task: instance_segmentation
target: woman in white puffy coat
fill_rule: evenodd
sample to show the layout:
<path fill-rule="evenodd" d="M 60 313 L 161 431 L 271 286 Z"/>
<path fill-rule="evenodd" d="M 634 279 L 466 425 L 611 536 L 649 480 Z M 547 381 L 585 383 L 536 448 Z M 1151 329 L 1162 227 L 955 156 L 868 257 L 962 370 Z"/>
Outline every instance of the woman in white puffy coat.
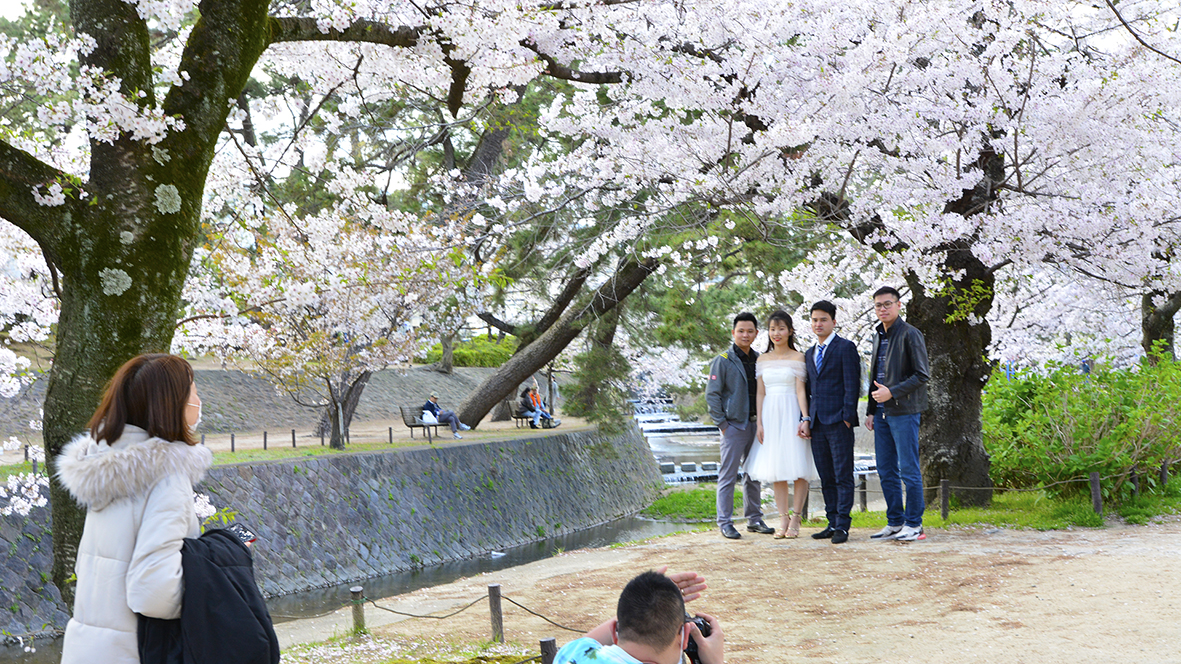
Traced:
<path fill-rule="evenodd" d="M 193 487 L 211 466 L 212 454 L 194 440 L 193 431 L 200 419 L 200 403 L 191 366 L 183 359 L 166 353 L 134 357 L 117 371 L 89 425 L 90 431 L 67 444 L 57 461 L 57 478 L 88 511 L 75 565 L 76 581 L 74 613 L 65 630 L 62 663 L 139 664 L 136 613 L 160 619 L 179 619 L 184 588 L 180 551 L 184 537 L 198 537 L 201 529 L 195 512 Z"/>

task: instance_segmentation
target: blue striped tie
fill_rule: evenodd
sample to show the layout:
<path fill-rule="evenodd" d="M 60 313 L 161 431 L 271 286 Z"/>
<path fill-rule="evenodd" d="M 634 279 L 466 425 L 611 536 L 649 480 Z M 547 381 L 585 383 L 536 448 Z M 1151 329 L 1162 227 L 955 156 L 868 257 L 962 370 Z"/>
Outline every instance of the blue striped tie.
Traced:
<path fill-rule="evenodd" d="M 825 346 L 822 345 L 817 347 L 817 351 L 815 357 L 815 365 L 818 374 L 822 367 L 824 350 Z"/>

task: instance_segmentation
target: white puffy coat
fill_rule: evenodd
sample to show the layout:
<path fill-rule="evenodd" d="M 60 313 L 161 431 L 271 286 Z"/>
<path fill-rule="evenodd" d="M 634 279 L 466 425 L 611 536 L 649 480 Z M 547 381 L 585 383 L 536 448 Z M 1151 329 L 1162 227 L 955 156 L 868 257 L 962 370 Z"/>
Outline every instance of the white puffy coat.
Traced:
<path fill-rule="evenodd" d="M 194 509 L 193 485 L 201 480 L 213 459 L 208 448 L 149 437 L 145 430 L 129 425 L 115 444 L 97 443 L 88 435 L 80 436 L 66 446 L 57 461 L 57 478 L 88 511 L 75 565 L 77 581 L 74 611 L 65 631 L 62 663 L 139 664 L 136 614 L 171 620 L 180 617 L 183 588 L 180 550 L 185 537 L 198 537 L 201 531 Z"/>

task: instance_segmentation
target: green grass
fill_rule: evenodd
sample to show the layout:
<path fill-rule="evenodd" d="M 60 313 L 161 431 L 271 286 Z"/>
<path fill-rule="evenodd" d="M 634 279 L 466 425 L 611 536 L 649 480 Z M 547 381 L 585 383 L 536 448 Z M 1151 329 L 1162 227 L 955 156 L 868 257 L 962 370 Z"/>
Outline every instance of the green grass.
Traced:
<path fill-rule="evenodd" d="M 716 484 L 702 484 L 694 486 L 677 487 L 667 492 L 659 498 L 642 513 L 652 518 L 690 523 L 703 522 L 714 522 L 716 518 Z M 735 512 L 741 515 L 743 494 L 741 490 L 736 488 L 734 496 Z"/>
<path fill-rule="evenodd" d="M 20 463 L 8 465 L 0 465 L 0 482 L 6 481 L 10 476 L 23 474 L 32 472 L 32 462 L 20 462 Z M 38 473 L 45 474 L 45 467 L 44 463 L 38 463 Z"/>
<path fill-rule="evenodd" d="M 1043 530 L 1061 529 L 1073 526 L 1086 527 L 1102 527 L 1103 519 L 1093 511 L 1088 498 L 1053 498 L 1041 492 L 996 492 L 990 507 L 952 509 L 946 522 L 941 517 L 937 504 L 928 506 L 924 518 L 926 525 L 933 527 L 952 525 L 970 525 Z M 711 522 L 715 517 L 715 485 L 701 485 L 675 489 L 660 497 L 643 512 L 653 518 L 690 523 Z M 1165 493 L 1144 494 L 1137 498 L 1126 501 L 1116 509 L 1117 513 L 1129 523 L 1144 523 L 1157 515 L 1181 513 L 1181 481 L 1171 482 Z M 884 512 L 859 512 L 855 507 L 852 517 L 854 528 L 879 529 L 887 524 Z M 823 519 L 823 506 L 811 505 L 810 516 Z M 736 514 L 741 512 L 741 492 L 736 490 L 735 499 Z"/>

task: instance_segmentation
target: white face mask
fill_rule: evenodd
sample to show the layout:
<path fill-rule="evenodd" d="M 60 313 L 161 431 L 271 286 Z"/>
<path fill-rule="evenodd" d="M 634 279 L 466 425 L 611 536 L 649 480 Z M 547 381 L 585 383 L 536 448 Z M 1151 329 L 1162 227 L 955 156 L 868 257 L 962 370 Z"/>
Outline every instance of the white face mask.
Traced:
<path fill-rule="evenodd" d="M 199 404 L 188 403 L 188 405 L 198 407 L 198 416 L 196 420 L 193 424 L 189 426 L 190 431 L 195 431 L 200 424 L 202 419 L 202 405 L 204 404 L 198 403 Z"/>

